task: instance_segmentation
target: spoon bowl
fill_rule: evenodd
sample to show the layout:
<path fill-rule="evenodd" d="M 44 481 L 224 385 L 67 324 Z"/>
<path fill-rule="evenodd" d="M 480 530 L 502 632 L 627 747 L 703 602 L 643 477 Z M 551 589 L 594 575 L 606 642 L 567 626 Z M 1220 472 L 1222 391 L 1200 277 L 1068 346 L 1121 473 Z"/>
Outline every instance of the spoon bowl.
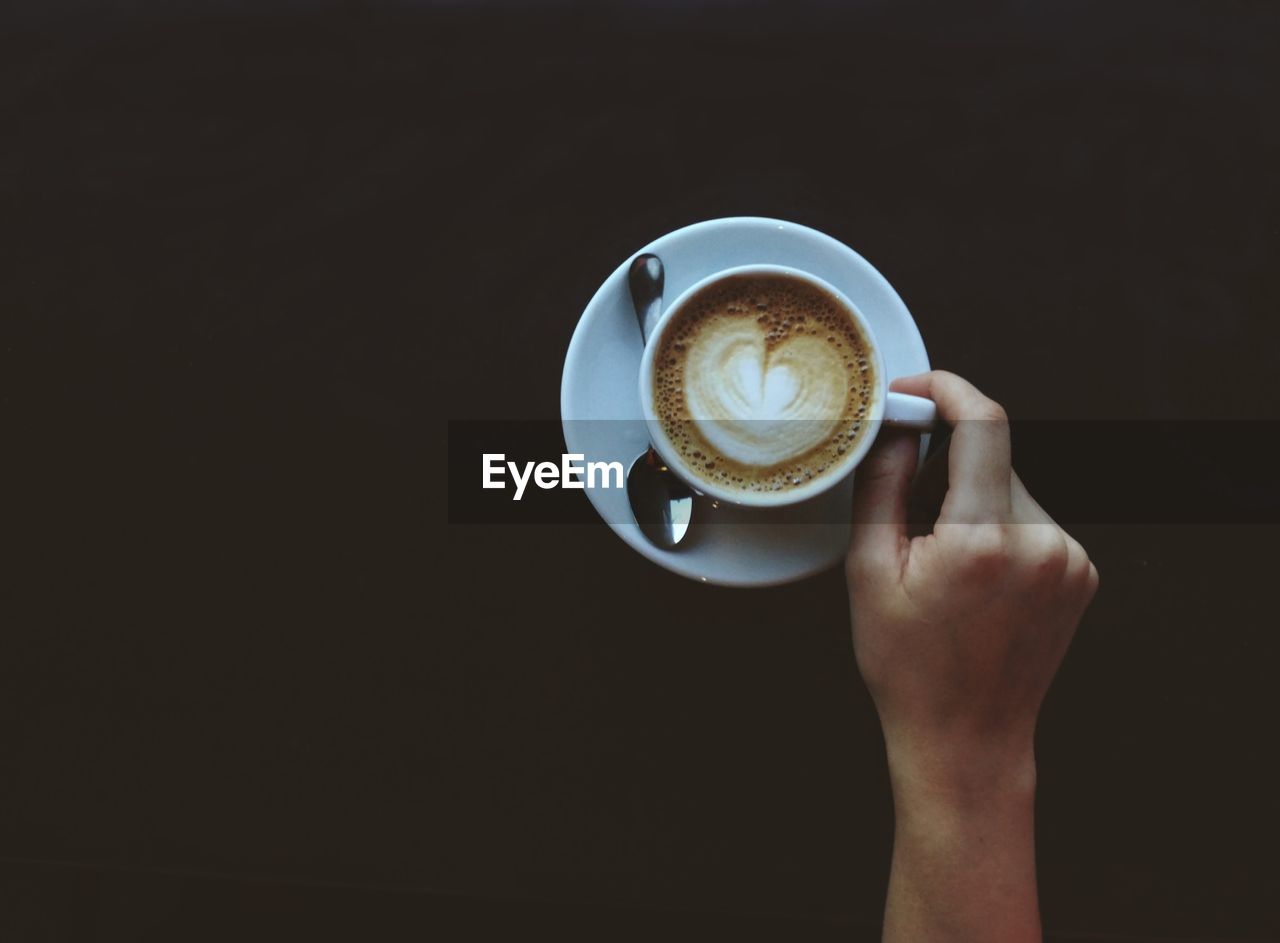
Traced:
<path fill-rule="evenodd" d="M 647 538 L 656 545 L 670 549 L 679 544 L 686 536 L 692 517 L 694 492 L 668 469 L 656 452 L 650 447 L 632 463 L 627 479 L 628 498 L 636 521 Z"/>

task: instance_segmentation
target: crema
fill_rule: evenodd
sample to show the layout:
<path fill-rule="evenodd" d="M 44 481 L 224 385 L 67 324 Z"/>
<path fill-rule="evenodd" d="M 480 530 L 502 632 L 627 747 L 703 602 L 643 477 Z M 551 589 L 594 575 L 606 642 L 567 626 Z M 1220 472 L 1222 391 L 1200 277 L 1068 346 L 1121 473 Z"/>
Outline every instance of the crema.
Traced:
<path fill-rule="evenodd" d="M 680 458 L 703 479 L 726 489 L 747 492 L 778 491 L 799 487 L 834 471 L 842 458 L 869 430 L 868 416 L 877 387 L 869 341 L 842 301 L 815 285 L 779 273 L 731 276 L 709 285 L 687 301 L 665 329 L 653 362 L 653 409 Z"/>

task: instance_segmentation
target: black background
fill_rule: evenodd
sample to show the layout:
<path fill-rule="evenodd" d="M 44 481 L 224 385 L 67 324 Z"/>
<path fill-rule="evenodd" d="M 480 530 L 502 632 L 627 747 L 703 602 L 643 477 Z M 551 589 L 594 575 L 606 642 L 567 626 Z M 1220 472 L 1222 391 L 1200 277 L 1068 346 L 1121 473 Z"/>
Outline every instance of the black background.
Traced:
<path fill-rule="evenodd" d="M 840 574 L 750 593 L 695 586 L 644 563 L 601 525 L 450 525 L 443 467 L 448 419 L 555 419 L 563 355 L 580 310 L 612 268 L 661 232 L 716 215 L 772 215 L 817 227 L 857 248 L 891 280 L 917 318 L 934 362 L 969 377 L 1021 419 L 1279 419 L 1277 20 L 1270 3 L 739 4 L 72 4 L 7 7 L 0 37 L 0 535 L 0 912 L 6 939 L 223 938 L 249 934 L 475 938 L 548 928 L 575 940 L 758 934 L 779 940 L 874 938 L 887 875 L 892 820 L 877 723 L 853 662 Z M 1166 523 L 1097 522 L 1077 529 L 1103 580 L 1044 710 L 1039 737 L 1038 851 L 1045 927 L 1062 938 L 1276 939 L 1275 615 L 1276 526 Z M 1209 456 L 1221 470 L 1269 468 L 1272 437 L 1236 423 Z M 1105 467 L 1111 456 L 1063 450 L 1061 469 Z"/>

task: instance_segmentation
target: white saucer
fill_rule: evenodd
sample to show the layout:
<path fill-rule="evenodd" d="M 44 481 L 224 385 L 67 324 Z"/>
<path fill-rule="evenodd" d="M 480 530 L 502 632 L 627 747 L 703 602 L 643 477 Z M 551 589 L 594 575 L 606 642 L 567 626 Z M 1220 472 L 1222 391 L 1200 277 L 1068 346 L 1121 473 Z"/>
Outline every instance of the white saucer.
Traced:
<path fill-rule="evenodd" d="M 624 489 L 590 488 L 585 492 L 605 522 L 636 551 L 668 570 L 699 581 L 729 586 L 767 586 L 798 580 L 831 567 L 843 559 L 849 538 L 848 520 L 853 478 L 806 502 L 776 509 L 742 509 L 706 501 L 697 505 L 695 523 L 679 549 L 668 551 L 650 544 L 634 521 Z M 735 217 L 698 223 L 665 235 L 637 251 L 658 254 L 665 268 L 665 299 L 671 301 L 704 276 L 729 267 L 755 263 L 783 264 L 810 272 L 841 290 L 869 320 L 890 379 L 930 370 L 922 338 L 907 308 L 886 279 L 856 252 L 834 239 L 808 227 L 767 218 Z M 561 408 L 567 450 L 585 455 L 588 461 L 620 461 L 626 468 L 649 444 L 637 387 L 642 343 L 627 284 L 627 272 L 632 256 L 621 263 L 586 306 L 569 345 L 562 377 Z"/>

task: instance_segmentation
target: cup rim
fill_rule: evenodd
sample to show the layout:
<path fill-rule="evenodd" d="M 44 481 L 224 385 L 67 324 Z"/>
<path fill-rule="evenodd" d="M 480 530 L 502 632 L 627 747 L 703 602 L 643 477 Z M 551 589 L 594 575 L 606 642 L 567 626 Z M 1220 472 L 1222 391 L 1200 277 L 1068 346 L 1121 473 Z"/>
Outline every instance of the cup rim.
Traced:
<path fill-rule="evenodd" d="M 866 455 L 877 436 L 886 405 L 888 382 L 881 353 L 867 318 L 844 293 L 824 279 L 796 267 L 769 263 L 753 263 L 723 269 L 706 275 L 687 288 L 666 307 L 645 344 L 641 361 L 639 378 L 641 406 L 652 445 L 672 470 L 696 490 L 716 500 L 743 507 L 778 507 L 794 505 L 824 493 L 847 479 Z M 666 434 L 653 406 L 653 363 L 663 335 L 675 316 L 693 296 L 722 279 L 751 274 L 788 276 L 802 281 L 834 297 L 851 316 L 867 340 L 875 371 L 876 380 L 873 400 L 866 419 L 870 427 L 854 449 L 845 455 L 836 471 L 825 472 L 806 484 L 785 491 L 769 492 L 744 492 L 727 489 L 706 481 L 684 462 Z"/>

